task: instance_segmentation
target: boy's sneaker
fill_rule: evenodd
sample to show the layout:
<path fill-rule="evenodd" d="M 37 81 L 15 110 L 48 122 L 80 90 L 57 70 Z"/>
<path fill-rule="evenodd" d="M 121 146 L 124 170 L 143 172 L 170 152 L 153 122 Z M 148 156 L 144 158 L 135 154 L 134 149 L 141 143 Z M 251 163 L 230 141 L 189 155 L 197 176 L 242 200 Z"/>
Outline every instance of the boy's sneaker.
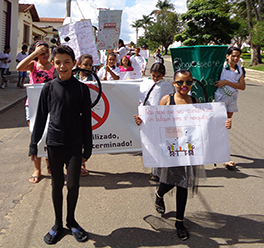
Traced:
<path fill-rule="evenodd" d="M 8 87 L 9 83 L 9 81 L 7 79 L 5 82 L 5 86 Z"/>
<path fill-rule="evenodd" d="M 5 84 L 1 84 L 1 88 L 4 89 L 5 89 Z"/>

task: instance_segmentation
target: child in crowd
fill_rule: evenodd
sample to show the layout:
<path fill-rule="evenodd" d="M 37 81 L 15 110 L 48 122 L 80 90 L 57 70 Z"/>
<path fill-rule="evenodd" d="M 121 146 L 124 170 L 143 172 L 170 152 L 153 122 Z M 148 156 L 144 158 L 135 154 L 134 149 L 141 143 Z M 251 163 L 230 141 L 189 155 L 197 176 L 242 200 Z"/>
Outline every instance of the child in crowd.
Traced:
<path fill-rule="evenodd" d="M 22 47 L 22 51 L 19 53 L 18 54 L 16 58 L 16 62 L 19 63 L 25 58 L 29 55 L 27 53 L 28 47 L 27 45 L 23 45 Z M 27 71 L 19 71 L 19 77 L 17 85 L 17 87 L 24 88 L 24 81 L 27 76 Z"/>
<path fill-rule="evenodd" d="M 76 68 L 86 69 L 92 71 L 93 69 L 93 59 L 92 55 L 88 54 L 83 54 L 79 59 Z M 88 81 L 93 81 L 96 79 L 89 73 L 87 73 L 83 71 L 80 71 L 76 73 L 75 76 L 78 80 L 84 83 Z"/>
<path fill-rule="evenodd" d="M 159 63 L 155 63 L 151 66 L 150 71 L 151 79 L 153 80 L 153 84 L 148 87 L 147 91 L 143 92 L 141 92 L 142 96 L 140 100 L 140 104 L 155 106 L 159 105 L 159 103 L 162 97 L 168 94 L 173 93 L 175 92 L 175 88 L 172 84 L 172 83 L 167 81 L 162 77 L 164 77 L 166 73 L 166 69 L 164 65 Z M 151 173 L 150 176 L 150 180 L 157 181 L 158 181 L 158 177 L 154 176 L 156 169 L 157 168 L 153 168 Z M 138 115 L 134 115 L 135 120 L 138 125 L 142 121 Z"/>
<path fill-rule="evenodd" d="M 146 62 L 145 71 L 144 69 L 143 75 L 145 75 L 145 72 L 148 64 L 149 52 L 150 51 L 146 50 L 146 46 L 144 45 L 143 44 L 141 52 L 142 54 L 142 49 L 145 54 L 143 54 L 144 59 L 145 57 Z"/>
<path fill-rule="evenodd" d="M 120 67 L 119 65 L 120 72 L 132 71 L 135 69 L 131 66 L 131 62 L 128 55 L 126 55 L 122 57 L 121 60 Z"/>
<path fill-rule="evenodd" d="M 130 59 L 131 63 L 133 67 L 136 72 L 140 72 L 143 76 L 143 74 L 145 70 L 146 65 L 146 61 L 144 57 L 140 55 L 140 48 L 138 47 L 136 48 L 135 49 L 135 53 Z"/>
<path fill-rule="evenodd" d="M 128 52 L 128 50 L 124 43 L 125 42 L 121 39 L 119 39 L 119 47 L 117 51 L 117 53 L 119 56 L 121 58 L 127 54 Z"/>
<path fill-rule="evenodd" d="M 227 53 L 226 57 L 227 61 L 224 63 L 221 75 L 220 80 L 215 83 L 217 89 L 215 93 L 215 102 L 224 102 L 226 106 L 227 110 L 227 114 L 228 118 L 232 118 L 233 113 L 238 111 L 237 104 L 238 90 L 245 90 L 246 87 L 243 72 L 241 68 L 238 64 L 240 57 L 241 53 L 241 49 L 234 47 L 229 47 Z M 235 162 L 231 161 L 224 164 L 227 169 L 231 170 L 235 170 Z"/>
<path fill-rule="evenodd" d="M 49 47 L 47 43 L 43 41 L 38 41 L 33 48 L 33 52 L 24 59 L 18 64 L 16 69 L 19 71 L 30 71 L 29 77 L 30 79 L 29 84 L 34 84 L 45 83 L 53 79 L 56 75 L 54 66 L 50 63 L 49 58 L 50 54 Z M 41 157 L 37 157 L 39 158 L 33 160 L 34 164 L 34 171 L 30 178 L 29 177 L 29 182 L 34 183 L 38 183 L 40 179 L 41 173 Z M 26 115 L 26 119 L 29 124 L 29 120 L 30 122 L 28 99 L 25 105 Z M 48 159 L 46 158 L 47 169 L 49 174 L 51 174 L 49 166 Z M 37 58 L 37 61 L 34 59 Z"/>
<path fill-rule="evenodd" d="M 76 68 L 87 69 L 91 71 L 93 70 L 93 59 L 92 55 L 88 54 L 83 54 L 79 59 Z M 83 71 L 79 71 L 75 74 L 75 78 L 79 80 L 81 82 L 85 83 L 93 81 L 95 81 L 95 78 L 89 73 L 87 73 Z M 88 176 L 89 174 L 89 172 L 86 168 L 85 162 L 83 160 L 81 167 L 81 176 Z"/>
<path fill-rule="evenodd" d="M 64 184 L 64 172 L 63 168 L 65 163 L 67 170 L 67 188 L 68 192 L 67 199 L 67 213 L 66 224 L 77 241 L 82 242 L 88 240 L 88 234 L 76 221 L 74 215 L 78 198 L 80 173 L 82 161 L 87 161 L 91 155 L 92 149 L 91 105 L 90 93 L 88 87 L 73 77 L 72 70 L 76 62 L 73 50 L 68 46 L 57 46 L 53 52 L 54 56 L 53 63 L 59 76 L 44 85 L 40 96 L 34 128 L 32 133 L 29 154 L 33 162 L 37 157 L 37 144 L 41 138 L 44 131 L 48 114 L 50 114 L 49 126 L 47 136 L 47 148 L 52 178 L 52 197 L 55 214 L 55 224 L 44 237 L 45 244 L 54 244 L 58 241 L 63 229 L 62 215 L 63 199 L 62 191 Z"/>
<path fill-rule="evenodd" d="M 191 176 L 196 174 L 197 166 L 180 166 L 178 167 L 171 167 L 157 168 L 156 173 L 160 180 L 160 184 L 156 194 L 155 206 L 158 213 L 165 214 L 165 204 L 163 198 L 164 195 L 171 190 L 175 186 L 177 187 L 176 202 L 176 221 L 175 225 L 177 232 L 178 237 L 182 240 L 187 240 L 189 236 L 188 232 L 183 224 L 184 214 L 187 201 L 188 189 L 189 186 L 196 186 L 195 177 Z M 164 96 L 160 101 L 159 105 L 174 105 L 199 103 L 199 100 L 193 97 L 188 94 L 190 91 L 193 84 L 193 78 L 191 72 L 188 70 L 177 70 L 174 75 L 174 81 L 173 83 L 176 88 L 176 93 L 169 94 Z M 229 120 L 225 124 L 227 128 L 231 128 L 231 119 L 227 119 Z M 135 118 L 137 124 L 140 125 L 143 121 L 139 118 Z"/>
<path fill-rule="evenodd" d="M 4 48 L 4 52 L 3 50 L 0 54 L 0 67 L 2 80 L 1 84 L 1 88 L 3 89 L 8 86 L 8 80 L 6 79 L 6 75 L 8 75 L 9 67 L 10 62 L 11 64 L 11 54 L 10 56 L 11 47 L 9 45 L 5 45 Z"/>
<path fill-rule="evenodd" d="M 116 54 L 113 52 L 109 52 L 107 58 L 107 62 L 106 66 L 100 68 L 100 69 L 98 72 L 98 77 L 103 81 L 109 80 L 107 81 L 115 80 L 119 80 L 120 72 L 119 68 L 115 65 L 116 63 Z"/>
<path fill-rule="evenodd" d="M 158 49 L 157 49 L 155 54 L 154 52 L 153 58 L 155 59 L 155 63 L 162 63 L 163 65 L 164 61 L 164 60 L 161 53 L 160 54 L 160 49 Z"/>

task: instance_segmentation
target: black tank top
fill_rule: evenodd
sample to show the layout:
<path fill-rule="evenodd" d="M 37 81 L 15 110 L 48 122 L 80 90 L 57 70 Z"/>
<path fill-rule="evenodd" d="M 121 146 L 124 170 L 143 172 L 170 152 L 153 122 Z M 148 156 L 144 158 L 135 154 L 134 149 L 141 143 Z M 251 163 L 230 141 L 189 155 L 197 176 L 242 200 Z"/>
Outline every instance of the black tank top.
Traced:
<path fill-rule="evenodd" d="M 174 99 L 174 93 L 170 94 L 170 105 L 176 105 Z M 193 104 L 194 103 L 196 103 L 197 102 L 195 97 L 191 96 Z"/>

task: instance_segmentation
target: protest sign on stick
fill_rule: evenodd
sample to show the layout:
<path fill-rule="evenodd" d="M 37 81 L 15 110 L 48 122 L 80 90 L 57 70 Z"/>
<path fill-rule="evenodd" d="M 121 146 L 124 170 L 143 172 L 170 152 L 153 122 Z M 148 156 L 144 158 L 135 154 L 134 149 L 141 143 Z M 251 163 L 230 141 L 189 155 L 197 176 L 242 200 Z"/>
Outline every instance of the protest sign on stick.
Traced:
<path fill-rule="evenodd" d="M 230 161 L 230 154 L 228 130 L 225 126 L 225 122 L 227 119 L 225 104 L 221 103 L 203 103 L 201 104 L 171 105 L 165 106 L 139 106 L 139 116 L 143 121 L 140 132 L 142 145 L 143 161 L 145 167 L 170 167 L 192 165 L 210 164 Z"/>
<path fill-rule="evenodd" d="M 100 61 L 98 51 L 96 46 L 94 34 L 93 29 L 91 22 L 91 20 L 87 19 L 88 20 L 84 20 L 77 22 L 72 23 L 65 25 L 64 25 L 58 28 L 60 40 L 62 45 L 69 45 L 74 51 L 77 60 L 81 55 L 85 54 L 89 54 L 93 56 L 93 65 L 100 65 Z"/>
<path fill-rule="evenodd" d="M 97 45 L 99 50 L 104 50 L 104 49 L 108 50 L 113 49 L 118 47 L 120 33 L 121 25 L 121 20 L 122 10 L 100 10 L 99 13 L 99 25 L 98 34 Z"/>

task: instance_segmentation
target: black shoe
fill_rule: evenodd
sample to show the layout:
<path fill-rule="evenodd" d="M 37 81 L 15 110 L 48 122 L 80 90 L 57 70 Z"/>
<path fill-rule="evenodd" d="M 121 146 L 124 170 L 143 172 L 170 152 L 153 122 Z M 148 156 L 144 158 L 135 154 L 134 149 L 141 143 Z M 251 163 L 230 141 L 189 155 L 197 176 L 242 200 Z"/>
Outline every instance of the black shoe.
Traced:
<path fill-rule="evenodd" d="M 156 191 L 156 196 L 155 207 L 157 212 L 161 214 L 164 214 L 165 212 L 165 204 L 163 198 L 162 196 L 162 198 L 158 196 L 158 194 Z"/>
<path fill-rule="evenodd" d="M 60 235 L 62 231 L 62 228 L 56 231 L 53 231 L 51 228 L 50 230 L 44 237 L 44 241 L 45 243 L 50 245 L 52 244 L 56 244 Z"/>
<path fill-rule="evenodd" d="M 72 227 L 68 224 L 65 225 L 69 228 L 69 229 L 74 237 L 78 242 L 84 242 L 88 240 L 88 233 L 83 229 L 79 226 L 76 228 Z"/>
<path fill-rule="evenodd" d="M 177 225 L 175 223 L 175 226 L 177 230 L 177 234 L 180 240 L 184 241 L 188 239 L 189 238 L 189 234 L 187 230 L 186 229 L 183 224 L 179 227 L 177 229 Z"/>

